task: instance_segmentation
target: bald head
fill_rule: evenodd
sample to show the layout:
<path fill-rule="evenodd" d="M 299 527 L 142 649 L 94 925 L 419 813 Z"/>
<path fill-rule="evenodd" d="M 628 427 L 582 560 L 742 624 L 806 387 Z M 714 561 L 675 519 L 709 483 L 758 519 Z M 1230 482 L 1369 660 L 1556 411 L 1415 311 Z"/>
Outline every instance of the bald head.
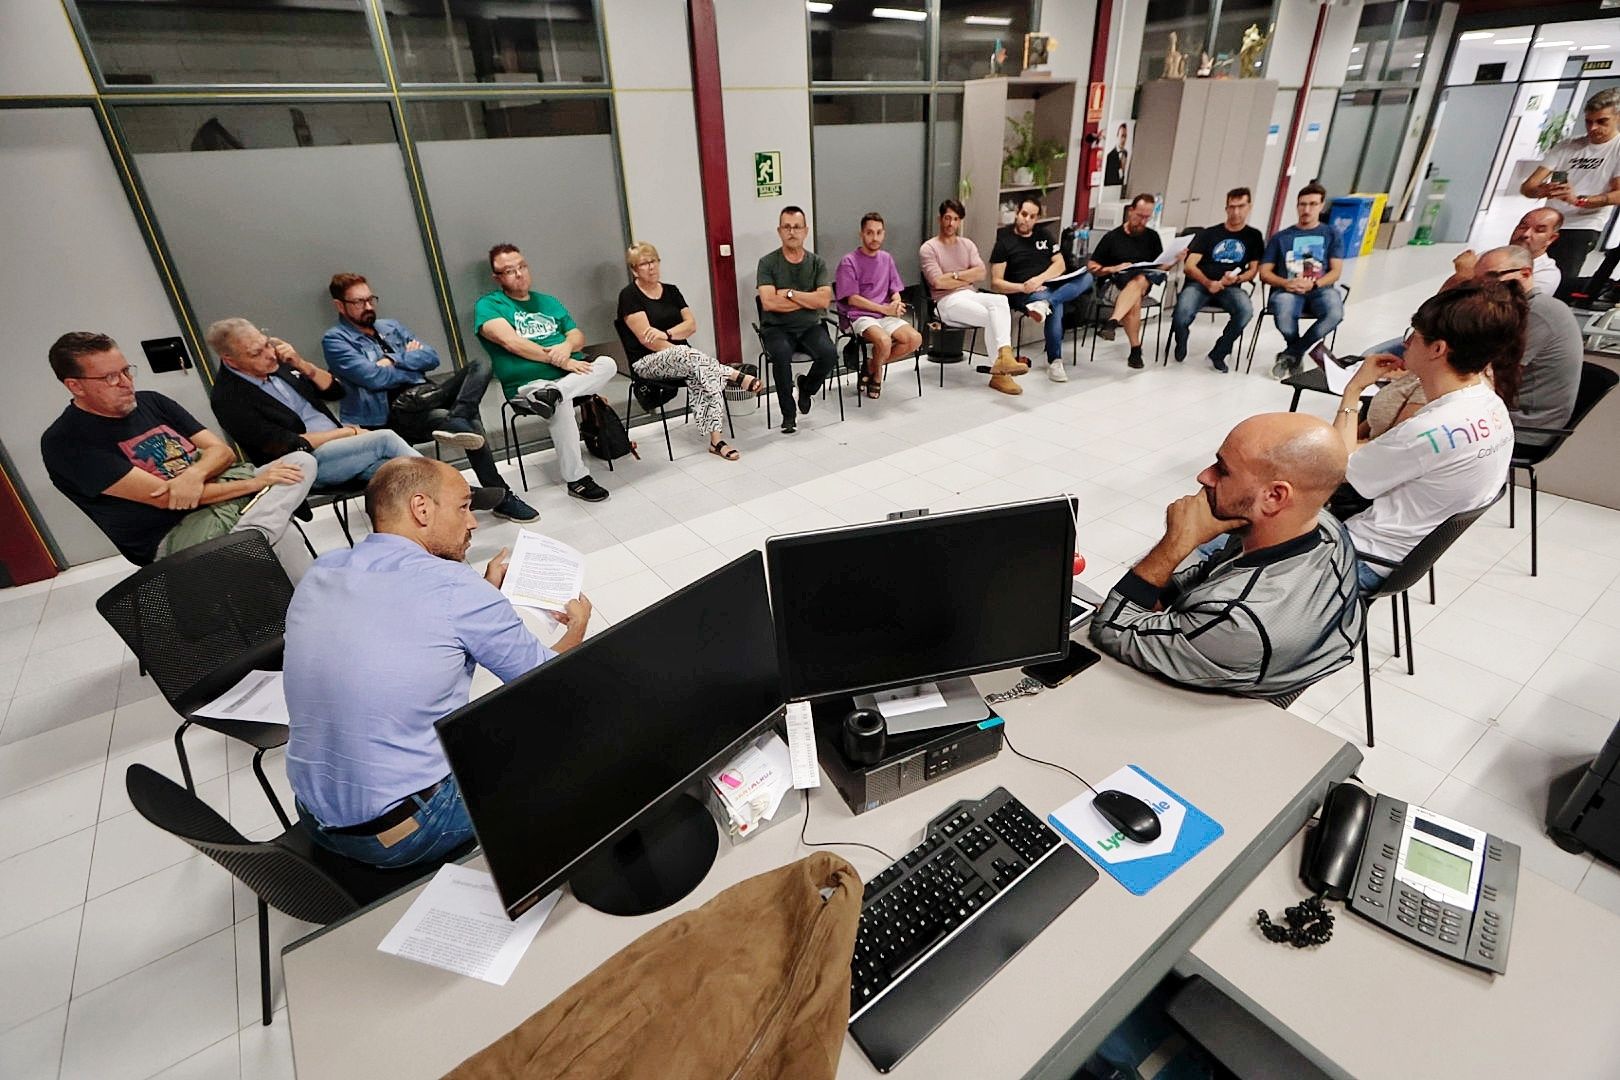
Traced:
<path fill-rule="evenodd" d="M 1516 225 L 1510 237 L 1510 243 L 1523 247 L 1530 253 L 1532 259 L 1541 257 L 1558 235 L 1564 220 L 1562 212 L 1552 207 L 1540 207 L 1527 212 Z"/>
<path fill-rule="evenodd" d="M 1496 281 L 1516 286 L 1522 292 L 1528 292 L 1533 284 L 1532 276 L 1533 256 L 1527 248 L 1515 244 L 1511 244 L 1489 250 L 1480 256 L 1475 265 L 1474 278 L 1477 282 Z"/>
<path fill-rule="evenodd" d="M 432 458 L 412 456 L 391 459 L 380 467 L 367 485 L 364 504 L 374 532 L 402 536 L 424 547 L 429 553 L 458 562 L 464 558 L 477 522 L 470 509 L 471 490 L 462 475 L 448 464 Z"/>
<path fill-rule="evenodd" d="M 1286 482 L 1294 488 L 1298 497 L 1312 504 L 1310 512 L 1313 517 L 1332 493 L 1344 481 L 1348 457 L 1343 441 L 1325 421 L 1302 413 L 1266 413 L 1249 418 L 1238 425 L 1231 434 L 1253 460 L 1271 474 L 1269 479 Z"/>

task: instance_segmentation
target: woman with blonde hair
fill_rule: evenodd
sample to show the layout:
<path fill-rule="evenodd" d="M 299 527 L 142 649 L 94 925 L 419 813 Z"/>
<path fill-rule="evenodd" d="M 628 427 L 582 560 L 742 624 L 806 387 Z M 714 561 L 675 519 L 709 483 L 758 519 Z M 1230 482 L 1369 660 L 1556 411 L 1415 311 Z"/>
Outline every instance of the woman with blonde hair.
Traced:
<path fill-rule="evenodd" d="M 627 358 L 637 376 L 644 379 L 685 379 L 688 391 L 690 408 L 698 429 L 709 436 L 709 452 L 728 461 L 738 460 L 739 452 L 720 437 L 724 406 L 722 395 L 727 381 L 756 396 L 764 390 L 764 382 L 746 370 L 730 368 L 686 343 L 697 328 L 695 317 L 677 286 L 661 281 L 661 262 L 655 246 L 637 241 L 627 250 L 626 261 L 634 279 L 619 294 L 617 317 L 623 325 Z"/>

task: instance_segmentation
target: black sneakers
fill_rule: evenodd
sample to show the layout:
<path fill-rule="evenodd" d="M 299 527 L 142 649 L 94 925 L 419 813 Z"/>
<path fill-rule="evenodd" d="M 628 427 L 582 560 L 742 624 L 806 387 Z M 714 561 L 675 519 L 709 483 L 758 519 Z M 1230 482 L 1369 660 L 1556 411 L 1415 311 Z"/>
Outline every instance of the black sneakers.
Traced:
<path fill-rule="evenodd" d="M 566 484 L 567 491 L 570 496 L 594 503 L 603 501 L 609 498 L 610 492 L 597 483 L 591 476 L 587 475 L 579 480 Z"/>
<path fill-rule="evenodd" d="M 471 499 L 470 508 L 475 511 L 491 511 L 502 504 L 510 495 L 510 491 L 503 486 L 497 487 L 476 487 L 471 487 Z"/>
<path fill-rule="evenodd" d="M 519 522 L 530 522 L 538 519 L 540 514 L 508 489 L 505 498 L 490 511 L 493 516 L 501 519 Z"/>
<path fill-rule="evenodd" d="M 813 395 L 805 389 L 806 376 L 801 375 L 796 378 L 798 411 L 807 415 L 813 403 Z"/>
<path fill-rule="evenodd" d="M 796 419 L 792 416 L 785 416 L 780 427 L 781 433 L 790 435 L 796 433 Z"/>
<path fill-rule="evenodd" d="M 560 391 L 552 387 L 547 387 L 538 391 L 534 391 L 525 399 L 538 415 L 548 420 L 552 417 L 561 399 Z"/>
<path fill-rule="evenodd" d="M 1130 351 L 1128 358 L 1128 367 L 1135 369 L 1142 369 L 1144 365 L 1142 354 L 1140 347 L 1133 347 Z"/>

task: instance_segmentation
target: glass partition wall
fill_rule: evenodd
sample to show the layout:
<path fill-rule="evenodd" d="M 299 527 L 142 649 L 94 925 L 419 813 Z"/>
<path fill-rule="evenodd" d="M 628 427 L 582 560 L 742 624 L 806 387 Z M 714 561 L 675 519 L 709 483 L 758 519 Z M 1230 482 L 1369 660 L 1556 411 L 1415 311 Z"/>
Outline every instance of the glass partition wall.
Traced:
<path fill-rule="evenodd" d="M 403 321 L 451 364 L 477 348 L 470 322 L 475 297 L 492 286 L 484 253 L 497 242 L 517 242 L 536 267 L 536 287 L 559 294 L 593 342 L 610 338 L 614 298 L 622 284 L 626 221 L 599 14 L 592 0 L 227 0 L 68 0 L 68 11 L 91 65 L 109 120 L 174 275 L 195 352 L 209 321 L 240 314 L 287 338 L 310 360 L 321 363 L 320 335 L 336 319 L 326 285 L 336 271 L 362 272 L 385 302 L 380 314 Z"/>

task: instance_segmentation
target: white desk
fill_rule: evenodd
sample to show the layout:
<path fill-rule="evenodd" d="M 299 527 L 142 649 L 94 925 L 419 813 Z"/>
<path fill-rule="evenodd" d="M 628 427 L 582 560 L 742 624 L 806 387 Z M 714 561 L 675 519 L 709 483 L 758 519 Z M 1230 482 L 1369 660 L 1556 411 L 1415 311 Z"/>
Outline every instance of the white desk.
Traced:
<path fill-rule="evenodd" d="M 896 1071 L 903 1077 L 1071 1076 L 1087 1055 L 1161 978 L 1313 812 L 1329 782 L 1346 777 L 1360 761 L 1360 752 L 1331 734 L 1266 703 L 1183 692 L 1107 660 L 1058 689 L 1002 706 L 1009 736 L 1020 751 L 1063 763 L 1093 780 L 1128 762 L 1141 765 L 1225 826 L 1224 836 L 1144 897 L 1133 897 L 1106 875 L 919 1047 Z M 509 1030 L 640 935 L 666 918 L 698 906 L 731 884 L 807 854 L 791 822 L 721 851 L 715 867 L 695 892 L 667 911 L 630 919 L 601 915 L 565 894 L 505 988 L 380 954 L 375 947 L 408 906 L 415 889 L 287 946 L 284 961 L 295 1064 L 300 1080 L 437 1077 Z M 813 796 L 810 840 L 862 840 L 899 855 L 917 841 L 925 822 L 955 800 L 980 797 L 1001 784 L 1043 816 L 1081 791 L 1074 779 L 1004 752 L 997 758 L 856 819 L 826 782 Z M 839 1076 L 877 1076 L 855 1044 L 846 1041 Z M 875 853 L 838 849 L 866 876 L 885 865 Z M 1015 672 L 978 677 L 986 692 L 1011 684 Z"/>
<path fill-rule="evenodd" d="M 1303 836 L 1294 839 L 1176 965 L 1178 973 L 1204 976 L 1333 1076 L 1358 1078 L 1423 1077 L 1438 1080 L 1493 1077 L 1613 1078 L 1620 1075 L 1620 918 L 1526 870 L 1521 870 L 1506 975 L 1496 976 L 1446 960 L 1333 904 L 1336 920 L 1331 942 L 1301 951 L 1266 941 L 1254 926 L 1255 912 L 1264 907 L 1280 922 L 1280 910 L 1308 894 L 1298 875 Z"/>

